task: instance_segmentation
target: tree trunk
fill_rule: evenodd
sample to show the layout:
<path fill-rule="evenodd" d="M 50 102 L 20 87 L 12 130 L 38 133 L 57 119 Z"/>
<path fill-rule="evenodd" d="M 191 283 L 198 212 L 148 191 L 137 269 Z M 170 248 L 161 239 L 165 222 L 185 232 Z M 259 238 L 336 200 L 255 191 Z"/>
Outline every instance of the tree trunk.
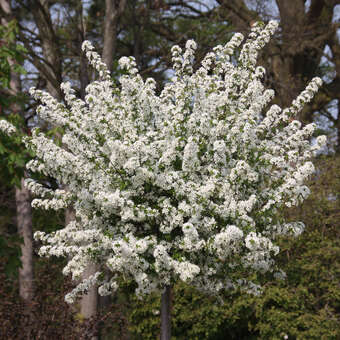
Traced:
<path fill-rule="evenodd" d="M 81 320 L 85 319 L 89 319 L 95 317 L 98 311 L 98 292 L 96 284 L 95 286 L 88 290 L 87 294 L 82 296 L 80 300 L 79 306 L 75 307 L 79 309 L 81 317 Z M 96 264 L 89 264 L 86 269 L 82 275 L 82 279 L 85 279 L 94 274 L 98 271 Z M 74 208 L 67 208 L 65 212 L 65 225 L 69 224 L 72 221 L 76 218 Z M 99 331 L 98 327 L 95 325 L 93 329 L 93 333 L 98 333 Z M 91 340 L 98 340 L 98 335 L 91 336 Z M 67 190 L 67 187 L 64 187 L 64 190 Z M 75 311 L 76 313 L 76 308 Z"/>
<path fill-rule="evenodd" d="M 21 256 L 20 258 L 22 266 L 19 270 L 19 293 L 21 298 L 26 302 L 32 301 L 34 293 L 34 279 L 33 256 L 33 247 L 32 224 L 32 216 L 30 198 L 30 193 L 24 186 L 24 178 L 21 181 L 21 188 L 16 188 L 16 199 L 17 221 L 18 233 L 23 239 L 23 243 L 21 246 Z"/>
<path fill-rule="evenodd" d="M 81 303 L 81 307 L 80 312 L 82 316 L 86 319 L 88 319 L 95 316 L 97 313 L 98 299 L 98 295 L 97 286 L 93 286 L 87 293 L 87 294 L 82 296 Z M 93 275 L 97 272 L 97 268 L 95 264 L 89 264 L 83 274 L 83 278 L 87 278 L 91 275 Z"/>
<path fill-rule="evenodd" d="M 80 2 L 78 7 L 77 8 L 77 16 L 79 21 L 78 24 L 78 42 L 80 54 L 79 68 L 80 90 L 80 97 L 84 100 L 86 94 L 85 90 L 90 81 L 87 66 L 88 66 L 88 62 L 85 54 L 82 50 L 81 47 L 84 40 L 86 40 L 86 28 L 84 23 L 82 2 Z"/>
<path fill-rule="evenodd" d="M 339 95 L 337 106 L 338 113 L 337 114 L 337 118 L 334 124 L 336 129 L 337 129 L 337 139 L 335 147 L 335 151 L 339 156 L 340 154 L 340 97 Z"/>
<path fill-rule="evenodd" d="M 55 32 L 50 12 L 50 2 L 46 0 L 31 1 L 31 8 L 35 23 L 39 31 L 39 37 L 41 42 L 41 46 L 44 58 L 45 68 L 45 72 L 43 75 L 47 82 L 47 89 L 50 94 L 58 100 L 62 98 L 60 87 L 60 84 L 62 80 L 62 65 L 58 38 Z"/>
<path fill-rule="evenodd" d="M 112 71 L 113 63 L 113 57 L 115 54 L 117 35 L 117 27 L 119 20 L 119 18 L 123 12 L 125 8 L 127 0 L 105 0 L 105 9 L 104 32 L 104 37 L 102 58 L 104 63 L 105 63 L 110 71 Z"/>
<path fill-rule="evenodd" d="M 171 336 L 171 288 L 170 286 L 166 286 L 165 290 L 162 294 L 161 299 L 161 335 L 160 339 L 163 340 L 170 340 Z"/>

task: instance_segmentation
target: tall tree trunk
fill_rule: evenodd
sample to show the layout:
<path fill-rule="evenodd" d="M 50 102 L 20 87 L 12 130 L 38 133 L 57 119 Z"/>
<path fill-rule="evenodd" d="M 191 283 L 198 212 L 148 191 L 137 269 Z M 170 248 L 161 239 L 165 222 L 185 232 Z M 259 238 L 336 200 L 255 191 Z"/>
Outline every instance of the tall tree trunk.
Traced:
<path fill-rule="evenodd" d="M 170 286 L 166 286 L 165 290 L 162 294 L 161 299 L 161 335 L 160 339 L 163 340 L 170 340 L 171 336 L 171 288 Z"/>
<path fill-rule="evenodd" d="M 23 238 L 23 242 L 21 245 L 21 268 L 19 268 L 19 292 L 20 296 L 26 303 L 30 303 L 32 301 L 34 293 L 34 278 L 33 255 L 32 219 L 31 203 L 29 191 L 24 186 L 24 177 L 21 180 L 21 188 L 16 188 L 15 195 L 16 202 L 17 226 L 19 235 Z M 10 91 L 13 96 L 19 95 L 21 91 L 21 82 L 19 74 L 11 72 Z M 0 5 L 3 11 L 11 17 L 12 12 L 9 0 L 0 0 Z M 11 110 L 16 113 L 20 113 L 21 107 L 15 103 L 11 105 Z M 5 26 L 9 23 L 6 18 L 1 18 L 1 24 Z M 9 60 L 10 65 L 14 64 L 14 60 Z"/>
<path fill-rule="evenodd" d="M 335 148 L 335 152 L 339 155 L 340 155 L 340 97 L 339 95 L 337 106 L 338 113 L 337 114 L 337 118 L 334 123 L 335 127 L 337 130 L 337 139 Z"/>
<path fill-rule="evenodd" d="M 115 54 L 118 27 L 119 19 L 125 9 L 126 4 L 127 0 L 105 0 L 105 9 L 104 32 L 104 36 L 103 51 L 102 56 L 103 62 L 105 62 L 109 70 L 112 71 L 113 63 L 113 58 Z"/>
<path fill-rule="evenodd" d="M 97 312 L 98 304 L 98 291 L 97 286 L 93 286 L 92 288 L 88 290 L 87 294 L 82 296 L 81 303 L 81 308 L 80 312 L 82 316 L 86 319 L 96 316 Z M 88 276 L 94 275 L 97 271 L 97 266 L 94 264 L 89 264 L 83 274 L 84 279 L 90 277 Z"/>
<path fill-rule="evenodd" d="M 60 84 L 62 80 L 62 65 L 59 44 L 58 38 L 54 29 L 50 12 L 50 2 L 47 0 L 30 0 L 31 8 L 35 23 L 39 31 L 39 37 L 41 42 L 41 46 L 44 58 L 45 68 L 44 76 L 47 82 L 47 91 L 59 101 L 62 97 L 60 88 Z"/>
<path fill-rule="evenodd" d="M 23 238 L 23 242 L 21 246 L 21 255 L 20 259 L 22 265 L 19 269 L 19 293 L 21 298 L 26 302 L 32 301 L 34 293 L 34 278 L 33 255 L 33 247 L 32 224 L 32 216 L 29 190 L 24 187 L 24 178 L 21 181 L 21 188 L 17 188 L 15 193 L 16 199 L 17 225 L 19 235 Z"/>
<path fill-rule="evenodd" d="M 90 80 L 88 70 L 88 62 L 85 54 L 82 50 L 81 48 L 82 44 L 86 39 L 86 28 L 83 15 L 83 7 L 81 1 L 77 7 L 77 17 L 79 21 L 78 22 L 77 28 L 78 28 L 77 32 L 78 38 L 78 49 L 80 52 L 79 69 L 80 91 L 80 95 L 81 99 L 84 99 L 86 94 L 85 91 L 87 85 L 89 84 Z"/>

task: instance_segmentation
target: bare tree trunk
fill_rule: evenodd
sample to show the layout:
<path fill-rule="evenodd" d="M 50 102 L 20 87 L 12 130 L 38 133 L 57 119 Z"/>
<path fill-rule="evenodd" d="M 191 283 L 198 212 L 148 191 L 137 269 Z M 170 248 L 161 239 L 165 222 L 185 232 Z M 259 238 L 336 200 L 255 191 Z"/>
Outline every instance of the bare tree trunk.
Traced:
<path fill-rule="evenodd" d="M 54 29 L 50 12 L 50 2 L 47 0 L 30 0 L 31 8 L 35 23 L 39 31 L 39 37 L 41 41 L 42 52 L 44 56 L 45 70 L 44 76 L 47 82 L 47 89 L 49 93 L 57 99 L 60 100 L 62 96 L 61 95 L 60 84 L 62 80 L 62 66 L 58 38 Z"/>
<path fill-rule="evenodd" d="M 334 123 L 335 126 L 337 130 L 337 139 L 335 148 L 335 152 L 339 155 L 340 155 L 340 97 L 339 95 L 337 107 L 338 111 L 337 118 Z"/>
<path fill-rule="evenodd" d="M 78 308 L 81 316 L 81 320 L 86 319 L 90 319 L 96 316 L 98 311 L 98 299 L 99 301 L 97 286 L 93 286 L 92 288 L 88 290 L 87 294 L 82 296 L 80 300 L 79 307 L 76 306 L 75 313 L 77 308 Z M 94 275 L 98 269 L 95 264 L 89 264 L 86 269 L 82 275 L 82 279 L 87 279 L 90 275 Z M 65 225 L 69 224 L 72 221 L 76 218 L 74 209 L 68 207 L 65 212 Z M 98 336 L 92 336 L 90 340 L 98 340 Z M 94 330 L 93 328 L 94 333 L 98 333 L 99 329 L 95 326 Z M 63 189 L 67 190 L 67 186 Z"/>
<path fill-rule="evenodd" d="M 34 278 L 33 255 L 32 219 L 31 203 L 29 191 L 24 186 L 24 177 L 21 180 L 21 187 L 16 189 L 15 193 L 17 220 L 17 226 L 19 235 L 23 238 L 23 242 L 21 245 L 21 268 L 19 268 L 19 293 L 21 298 L 28 303 L 32 301 L 34 293 Z M 11 72 L 10 91 L 13 96 L 19 95 L 21 91 L 21 82 L 19 74 Z M 0 0 L 0 6 L 5 13 L 11 16 L 12 12 L 9 0 Z M 20 113 L 20 105 L 15 103 L 11 105 L 11 110 L 16 113 Z M 1 24 L 5 26 L 9 23 L 5 18 L 1 18 Z M 14 64 L 14 60 L 9 60 L 10 65 Z"/>
<path fill-rule="evenodd" d="M 87 294 L 82 297 L 81 304 L 81 309 L 80 311 L 83 317 L 87 319 L 92 317 L 96 315 L 97 311 L 98 301 L 98 297 L 97 286 L 93 286 L 88 292 Z M 90 264 L 92 265 L 88 265 L 83 275 L 84 278 L 88 278 L 89 276 L 94 275 L 97 271 L 97 266 L 94 264 Z"/>
<path fill-rule="evenodd" d="M 102 58 L 105 63 L 110 71 L 112 71 L 113 63 L 113 57 L 115 54 L 117 35 L 117 28 L 119 21 L 119 17 L 121 16 L 125 9 L 126 4 L 127 0 L 105 0 L 105 8 L 104 33 L 104 40 Z"/>
<path fill-rule="evenodd" d="M 65 212 L 65 226 L 69 224 L 71 221 L 75 220 L 75 213 L 74 209 L 70 208 L 67 208 Z M 64 187 L 64 190 L 67 190 L 67 187 Z"/>
<path fill-rule="evenodd" d="M 20 258 L 22 266 L 19 270 L 19 292 L 20 296 L 24 301 L 28 302 L 32 301 L 34 293 L 34 278 L 33 255 L 33 247 L 32 224 L 32 216 L 30 198 L 30 193 L 24 186 L 24 178 L 21 181 L 21 188 L 16 188 L 16 203 L 17 219 L 18 233 L 23 239 L 23 243 L 21 246 L 21 256 Z"/>
<path fill-rule="evenodd" d="M 88 68 L 87 69 L 88 62 L 84 52 L 81 49 L 82 44 L 85 39 L 86 41 L 86 29 L 87 29 L 84 22 L 82 1 L 81 3 L 81 0 L 79 4 L 77 7 L 77 17 L 79 21 L 78 22 L 78 32 L 77 30 L 79 48 L 80 54 L 79 69 L 80 91 L 80 96 L 83 100 L 84 99 L 86 94 L 85 91 L 86 87 L 89 83 L 90 81 L 89 77 Z"/>
<path fill-rule="evenodd" d="M 161 335 L 160 339 L 163 340 L 170 340 L 171 336 L 171 288 L 170 286 L 166 286 L 165 290 L 162 294 L 161 299 Z"/>

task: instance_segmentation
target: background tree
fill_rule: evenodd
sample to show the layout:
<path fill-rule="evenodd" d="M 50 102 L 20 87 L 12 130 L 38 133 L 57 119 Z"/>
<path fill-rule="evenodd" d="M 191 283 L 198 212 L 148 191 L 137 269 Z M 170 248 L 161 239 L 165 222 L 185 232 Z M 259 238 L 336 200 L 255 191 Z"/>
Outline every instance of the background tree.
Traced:
<path fill-rule="evenodd" d="M 243 32 L 253 22 L 262 18 L 269 19 L 276 19 L 280 21 L 280 32 L 268 47 L 262 58 L 261 62 L 269 72 L 267 78 L 268 85 L 274 89 L 278 95 L 278 103 L 286 107 L 289 103 L 314 75 L 326 76 L 326 83 L 322 88 L 316 100 L 302 111 L 299 117 L 304 123 L 313 121 L 316 113 L 323 116 L 333 124 L 335 128 L 339 130 L 339 122 L 338 107 L 334 108 L 334 105 L 339 105 L 339 92 L 340 88 L 339 73 L 339 40 L 337 34 L 339 26 L 339 18 L 334 22 L 336 8 L 339 9 L 339 1 L 316 0 L 306 1 L 283 0 L 273 1 L 269 6 L 267 1 L 260 0 L 250 1 L 238 1 L 218 0 L 219 6 L 215 9 L 219 14 L 220 20 L 226 20 L 232 24 L 236 30 Z M 325 68 L 325 56 L 333 66 L 331 70 Z M 325 53 L 327 47 L 331 51 L 326 57 Z"/>

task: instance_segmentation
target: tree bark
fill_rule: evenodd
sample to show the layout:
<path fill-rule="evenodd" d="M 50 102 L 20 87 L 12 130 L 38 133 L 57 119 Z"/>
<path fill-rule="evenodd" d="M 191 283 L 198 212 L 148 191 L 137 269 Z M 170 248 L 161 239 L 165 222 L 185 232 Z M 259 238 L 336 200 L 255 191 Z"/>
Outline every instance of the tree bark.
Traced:
<path fill-rule="evenodd" d="M 60 88 L 60 84 L 62 80 L 62 65 L 58 40 L 57 36 L 54 29 L 50 12 L 50 4 L 48 0 L 31 0 L 30 2 L 34 21 L 39 31 L 39 38 L 41 42 L 41 46 L 44 57 L 45 67 L 46 74 L 43 75 L 47 82 L 47 91 L 59 101 L 62 97 Z"/>
<path fill-rule="evenodd" d="M 115 54 L 116 45 L 117 37 L 117 28 L 119 21 L 119 17 L 121 16 L 125 9 L 126 4 L 127 0 L 105 0 L 105 9 L 104 32 L 104 39 L 102 56 L 103 62 L 105 62 L 109 70 L 112 71 L 113 65 L 113 57 Z"/>
<path fill-rule="evenodd" d="M 17 222 L 18 232 L 23 239 L 23 243 L 21 246 L 21 255 L 20 259 L 22 265 L 19 269 L 19 292 L 20 296 L 25 302 L 29 302 L 33 300 L 34 290 L 34 278 L 33 255 L 33 246 L 32 223 L 32 216 L 30 198 L 30 193 L 24 186 L 24 179 L 21 180 L 21 188 L 16 188 L 16 198 Z"/>
<path fill-rule="evenodd" d="M 97 286 L 93 286 L 87 293 L 87 294 L 82 296 L 81 303 L 81 307 L 80 312 L 82 316 L 86 319 L 88 319 L 95 316 L 97 313 L 98 299 L 98 295 Z M 97 266 L 94 264 L 89 264 L 83 274 L 83 278 L 87 278 L 91 275 L 94 275 L 97 271 Z"/>
<path fill-rule="evenodd" d="M 161 299 L 161 335 L 160 339 L 163 340 L 170 340 L 171 338 L 171 287 L 166 285 L 165 290 L 162 294 Z"/>
<path fill-rule="evenodd" d="M 22 237 L 23 241 L 21 245 L 21 266 L 19 269 L 19 295 L 26 303 L 30 303 L 32 301 L 34 293 L 34 278 L 33 255 L 32 217 L 30 193 L 24 186 L 24 178 L 21 178 L 21 188 L 16 188 L 15 192 L 17 221 L 18 234 Z M 10 89 L 10 95 L 17 96 L 21 91 L 21 82 L 19 74 L 11 72 Z M 12 11 L 9 0 L 0 0 L 0 6 L 5 13 L 10 16 L 12 15 Z M 15 103 L 11 105 L 11 110 L 15 113 L 20 113 L 21 108 L 19 104 Z M 1 24 L 5 26 L 9 23 L 6 18 L 1 18 Z M 9 64 L 12 66 L 15 62 L 13 60 L 9 60 Z"/>
<path fill-rule="evenodd" d="M 84 40 L 86 40 L 86 28 L 84 23 L 83 10 L 82 2 L 81 1 L 78 7 L 77 6 L 78 27 L 78 41 L 80 54 L 79 59 L 80 57 L 79 64 L 79 68 L 80 90 L 80 95 L 81 99 L 85 99 L 86 92 L 85 90 L 87 85 L 89 84 L 90 80 L 87 67 L 88 63 L 85 53 L 81 50 L 81 47 Z"/>

